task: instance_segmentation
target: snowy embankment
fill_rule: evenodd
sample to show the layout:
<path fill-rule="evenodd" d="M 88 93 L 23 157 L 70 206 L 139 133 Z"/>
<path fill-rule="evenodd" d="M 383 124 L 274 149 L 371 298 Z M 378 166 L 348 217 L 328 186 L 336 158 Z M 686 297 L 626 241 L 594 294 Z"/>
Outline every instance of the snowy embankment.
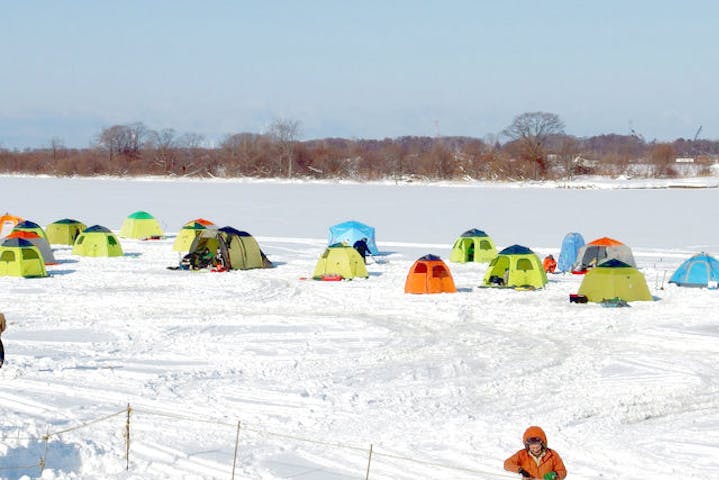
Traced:
<path fill-rule="evenodd" d="M 1 208 L 42 224 L 70 216 L 117 231 L 125 216 L 136 210 L 148 210 L 163 223 L 171 238 L 149 242 L 122 240 L 124 257 L 100 259 L 73 257 L 68 246 L 54 248 L 60 265 L 49 267 L 50 278 L 35 280 L 0 277 L 0 308 L 10 321 L 4 339 L 8 361 L 0 371 L 1 439 L 0 478 L 37 477 L 39 458 L 46 459 L 45 479 L 231 478 L 237 437 L 236 479 L 308 478 L 325 480 L 366 478 L 377 479 L 461 479 L 518 478 L 502 470 L 502 460 L 521 447 L 520 436 L 528 424 L 542 425 L 574 478 L 705 478 L 719 468 L 719 292 L 679 288 L 666 282 L 672 271 L 693 252 L 719 253 L 716 227 L 712 226 L 717 189 L 575 189 L 496 186 L 350 185 L 264 182 L 137 181 L 0 177 Z M 449 264 L 459 290 L 457 294 L 417 296 L 403 294 L 405 275 L 416 257 L 432 252 L 446 259 L 453 239 L 471 226 L 486 230 L 501 248 L 518 242 L 542 255 L 557 253 L 564 233 L 579 230 L 587 240 L 606 235 L 630 244 L 656 302 L 633 302 L 631 309 L 569 304 L 568 295 L 577 291 L 582 277 L 553 274 L 545 290 L 526 292 L 478 288 L 486 266 Z M 217 274 L 169 271 L 178 260 L 171 237 L 185 221 L 200 216 L 252 232 L 277 268 Z M 309 275 L 325 244 L 328 225 L 353 218 L 375 226 L 382 256 L 368 267 L 370 278 L 349 282 L 316 282 L 299 279 Z M 126 405 L 131 405 L 129 470 L 125 471 Z"/>

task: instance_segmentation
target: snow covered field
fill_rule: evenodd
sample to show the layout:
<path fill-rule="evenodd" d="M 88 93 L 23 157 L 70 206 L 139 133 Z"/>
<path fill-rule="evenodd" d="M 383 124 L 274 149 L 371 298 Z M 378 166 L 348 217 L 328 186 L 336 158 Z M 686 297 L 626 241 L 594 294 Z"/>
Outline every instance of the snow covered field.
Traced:
<path fill-rule="evenodd" d="M 665 283 L 676 267 L 694 252 L 719 253 L 716 178 L 695 179 L 685 184 L 715 188 L 659 188 L 667 184 L 592 180 L 559 185 L 465 184 L 461 185 L 292 183 L 240 181 L 71 179 L 0 176 L 0 208 L 43 225 L 67 216 L 118 231 L 126 215 L 144 209 L 159 219 L 170 238 L 147 242 L 122 239 L 124 258 L 84 258 L 71 255 L 70 247 L 54 247 L 60 265 L 48 267 L 49 279 L 0 278 L 0 307 L 9 321 L 4 336 L 7 363 L 0 370 L 0 479 L 38 478 L 40 458 L 47 461 L 43 479 L 231 479 L 237 437 L 236 479 L 483 479 L 520 478 L 502 470 L 502 461 L 521 447 L 521 434 L 528 425 L 541 425 L 575 479 L 706 479 L 719 470 L 719 291 L 680 288 Z M 413 296 L 402 293 L 409 266 L 420 256 L 432 252 L 447 260 L 453 239 L 472 226 L 488 231 L 500 249 L 518 242 L 542 256 L 558 252 L 565 233 L 578 230 L 587 241 L 606 235 L 629 244 L 656 300 L 616 309 L 568 303 L 568 295 L 578 290 L 582 277 L 554 274 L 544 290 L 529 292 L 478 288 L 487 265 L 449 264 L 459 291 L 455 294 Z M 252 233 L 277 268 L 216 274 L 166 270 L 179 261 L 172 238 L 184 222 L 199 216 Z M 351 218 L 376 226 L 381 257 L 369 266 L 370 279 L 347 282 L 306 281 L 326 243 L 328 226 Z M 125 470 L 126 405 L 131 404 L 129 470 Z"/>

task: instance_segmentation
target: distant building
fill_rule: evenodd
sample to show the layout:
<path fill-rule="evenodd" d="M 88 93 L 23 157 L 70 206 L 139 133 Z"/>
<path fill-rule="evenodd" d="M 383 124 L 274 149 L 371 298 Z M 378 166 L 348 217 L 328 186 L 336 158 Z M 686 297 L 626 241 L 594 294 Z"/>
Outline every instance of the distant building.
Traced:
<path fill-rule="evenodd" d="M 694 163 L 694 158 L 690 157 L 680 157 L 675 159 L 675 163 L 683 163 L 685 164 Z"/>

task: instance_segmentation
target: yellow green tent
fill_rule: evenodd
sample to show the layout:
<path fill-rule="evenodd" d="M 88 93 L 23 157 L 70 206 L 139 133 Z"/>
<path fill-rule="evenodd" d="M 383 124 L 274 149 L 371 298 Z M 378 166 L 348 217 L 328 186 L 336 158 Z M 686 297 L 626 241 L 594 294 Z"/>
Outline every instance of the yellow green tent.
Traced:
<path fill-rule="evenodd" d="M 0 276 L 37 277 L 48 277 L 43 258 L 39 250 L 31 243 L 25 239 L 17 238 L 11 238 L 4 241 L 0 246 Z"/>
<path fill-rule="evenodd" d="M 648 287 L 644 275 L 632 266 L 619 260 L 613 259 L 598 265 L 587 272 L 578 291 L 578 295 L 585 296 L 589 302 L 601 302 L 607 300 L 620 299 L 627 302 L 634 301 L 654 301 Z"/>
<path fill-rule="evenodd" d="M 450 261 L 459 263 L 474 262 L 485 263 L 489 262 L 497 255 L 497 251 L 493 241 L 484 231 L 476 229 L 472 229 L 463 233 L 455 242 L 450 253 Z"/>
<path fill-rule="evenodd" d="M 547 282 L 547 278 L 541 260 L 531 249 L 518 245 L 514 245 L 504 249 L 491 261 L 483 281 L 483 286 L 522 289 L 534 289 L 543 288 Z"/>
<path fill-rule="evenodd" d="M 46 226 L 47 239 L 49 243 L 54 244 L 73 245 L 78 235 L 88 227 L 85 224 L 77 220 L 66 218 L 54 222 Z"/>
<path fill-rule="evenodd" d="M 72 249 L 72 253 L 79 256 L 104 257 L 123 256 L 123 251 L 118 239 L 110 230 L 97 224 L 86 229 L 78 236 Z"/>
<path fill-rule="evenodd" d="M 209 227 L 214 226 L 214 223 L 200 218 L 186 223 L 178 233 L 173 244 L 173 251 L 186 252 L 189 251 L 193 241 L 201 232 Z"/>
<path fill-rule="evenodd" d="M 313 272 L 312 277 L 319 280 L 332 277 L 340 277 L 347 280 L 357 277 L 368 278 L 368 273 L 364 261 L 358 252 L 351 246 L 340 244 L 334 244 L 327 247 L 320 257 Z"/>
<path fill-rule="evenodd" d="M 157 239 L 163 237 L 164 233 L 161 228 L 157 220 L 150 214 L 144 211 L 138 211 L 129 215 L 123 222 L 119 234 L 120 238 L 149 239 Z"/>

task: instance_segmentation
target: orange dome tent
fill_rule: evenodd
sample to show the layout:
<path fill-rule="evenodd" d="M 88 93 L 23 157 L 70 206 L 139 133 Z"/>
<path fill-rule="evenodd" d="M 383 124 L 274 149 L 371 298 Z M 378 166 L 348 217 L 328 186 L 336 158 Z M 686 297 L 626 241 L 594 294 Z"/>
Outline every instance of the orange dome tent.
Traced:
<path fill-rule="evenodd" d="M 439 257 L 431 254 L 419 258 L 411 267 L 406 279 L 405 288 L 405 293 L 421 294 L 444 293 L 456 293 L 456 288 L 454 282 L 448 267 Z"/>

